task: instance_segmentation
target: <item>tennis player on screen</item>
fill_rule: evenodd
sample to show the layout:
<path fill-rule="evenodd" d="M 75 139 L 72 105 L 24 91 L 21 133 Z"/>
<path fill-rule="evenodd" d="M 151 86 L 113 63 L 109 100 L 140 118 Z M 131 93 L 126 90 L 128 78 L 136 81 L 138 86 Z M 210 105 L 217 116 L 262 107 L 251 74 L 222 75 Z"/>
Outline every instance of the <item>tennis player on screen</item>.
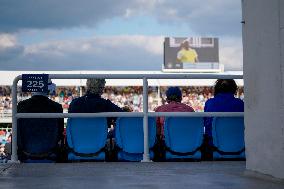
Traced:
<path fill-rule="evenodd" d="M 196 51 L 195 50 L 195 49 L 190 48 L 189 42 L 188 41 L 184 41 L 182 44 L 181 42 L 180 49 L 177 54 L 177 60 L 178 62 L 187 63 L 194 63 L 198 62 L 198 55 Z"/>

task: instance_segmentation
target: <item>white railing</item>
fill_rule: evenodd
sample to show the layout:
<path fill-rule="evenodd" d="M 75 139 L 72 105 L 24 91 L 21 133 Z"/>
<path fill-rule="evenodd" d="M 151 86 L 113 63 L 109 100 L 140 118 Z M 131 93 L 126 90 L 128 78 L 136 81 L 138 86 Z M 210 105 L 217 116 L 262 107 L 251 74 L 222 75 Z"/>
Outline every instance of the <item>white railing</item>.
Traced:
<path fill-rule="evenodd" d="M 167 116 L 188 117 L 228 117 L 226 116 L 235 117 L 239 117 L 244 116 L 244 112 L 148 112 L 148 79 L 243 79 L 243 75 L 214 74 L 206 74 L 190 73 L 186 74 L 172 73 L 166 74 L 95 74 L 67 74 L 69 75 L 61 74 L 50 74 L 49 77 L 51 79 L 86 79 L 93 78 L 116 79 L 143 79 L 143 113 L 131 112 L 114 112 L 92 113 L 17 113 L 17 87 L 18 81 L 22 79 L 21 75 L 16 77 L 13 82 L 12 91 L 12 129 L 13 133 L 12 138 L 12 151 L 11 162 L 18 162 L 17 149 L 17 119 L 20 118 L 71 118 L 75 117 L 79 118 L 102 117 L 143 117 L 144 145 L 143 162 L 150 162 L 149 154 L 148 133 L 148 117 L 153 117 L 162 116 L 169 117 Z"/>

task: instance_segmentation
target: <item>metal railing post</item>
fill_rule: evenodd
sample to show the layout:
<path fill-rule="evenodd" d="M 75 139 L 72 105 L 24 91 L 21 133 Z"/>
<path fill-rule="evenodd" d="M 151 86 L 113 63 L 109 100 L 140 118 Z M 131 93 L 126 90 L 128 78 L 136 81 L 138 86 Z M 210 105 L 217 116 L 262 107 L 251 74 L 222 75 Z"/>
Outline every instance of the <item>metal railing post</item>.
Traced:
<path fill-rule="evenodd" d="M 11 159 L 11 163 L 16 163 L 18 162 L 17 145 L 17 116 L 16 118 L 17 110 L 17 86 L 18 82 L 21 78 L 21 76 L 19 76 L 14 79 L 12 89 L 12 150 Z"/>
<path fill-rule="evenodd" d="M 149 138 L 148 131 L 148 81 L 146 77 L 144 77 L 143 80 L 143 114 L 144 114 L 143 118 L 143 122 L 144 140 L 144 149 L 143 158 L 142 162 L 150 162 L 149 151 L 149 141 L 148 136 Z"/>

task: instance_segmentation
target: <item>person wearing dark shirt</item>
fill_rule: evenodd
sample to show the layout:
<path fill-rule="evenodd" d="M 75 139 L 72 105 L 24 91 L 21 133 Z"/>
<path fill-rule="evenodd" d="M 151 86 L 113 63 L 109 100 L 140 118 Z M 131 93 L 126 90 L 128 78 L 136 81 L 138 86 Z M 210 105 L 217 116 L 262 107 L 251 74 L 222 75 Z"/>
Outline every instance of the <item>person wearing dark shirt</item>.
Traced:
<path fill-rule="evenodd" d="M 83 96 L 78 98 L 74 99 L 71 103 L 68 110 L 69 113 L 89 113 L 108 112 L 122 112 L 123 110 L 109 100 L 107 100 L 101 97 L 102 94 L 105 86 L 105 80 L 103 79 L 88 79 L 87 82 L 87 90 L 86 95 Z M 108 119 L 108 123 L 111 123 L 111 119 Z"/>
<path fill-rule="evenodd" d="M 28 159 L 51 159 L 57 161 L 61 156 L 63 142 L 64 138 L 63 134 L 64 126 L 64 118 L 47 118 L 43 119 L 37 118 L 33 118 L 31 119 L 18 119 L 18 150 L 19 160 L 24 161 Z M 18 113 L 62 113 L 63 111 L 62 107 L 60 104 L 53 101 L 48 98 L 47 93 L 33 93 L 31 98 L 25 100 L 18 103 L 17 110 Z M 50 80 L 48 87 L 50 92 L 55 91 L 55 86 Z"/>
<path fill-rule="evenodd" d="M 237 98 L 234 97 L 235 94 L 237 90 L 237 86 L 234 80 L 232 79 L 218 79 L 215 84 L 214 89 L 214 98 L 212 98 L 206 101 L 205 105 L 204 112 L 243 112 L 244 110 L 244 103 L 241 99 Z M 205 142 L 204 140 L 205 146 L 209 146 L 209 147 L 213 145 L 212 136 L 212 124 L 213 118 L 211 117 L 207 117 L 209 118 L 204 118 L 205 136 Z"/>

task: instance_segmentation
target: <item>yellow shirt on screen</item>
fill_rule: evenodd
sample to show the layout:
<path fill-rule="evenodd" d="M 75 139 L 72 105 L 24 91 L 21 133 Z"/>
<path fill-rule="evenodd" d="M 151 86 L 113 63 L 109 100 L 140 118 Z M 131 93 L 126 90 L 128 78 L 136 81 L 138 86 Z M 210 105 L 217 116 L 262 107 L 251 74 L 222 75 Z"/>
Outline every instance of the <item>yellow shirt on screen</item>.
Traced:
<path fill-rule="evenodd" d="M 187 49 L 183 49 L 179 51 L 177 55 L 177 58 L 179 61 L 185 63 L 183 62 L 195 63 L 198 56 L 195 50 L 193 49 L 185 50 Z"/>

